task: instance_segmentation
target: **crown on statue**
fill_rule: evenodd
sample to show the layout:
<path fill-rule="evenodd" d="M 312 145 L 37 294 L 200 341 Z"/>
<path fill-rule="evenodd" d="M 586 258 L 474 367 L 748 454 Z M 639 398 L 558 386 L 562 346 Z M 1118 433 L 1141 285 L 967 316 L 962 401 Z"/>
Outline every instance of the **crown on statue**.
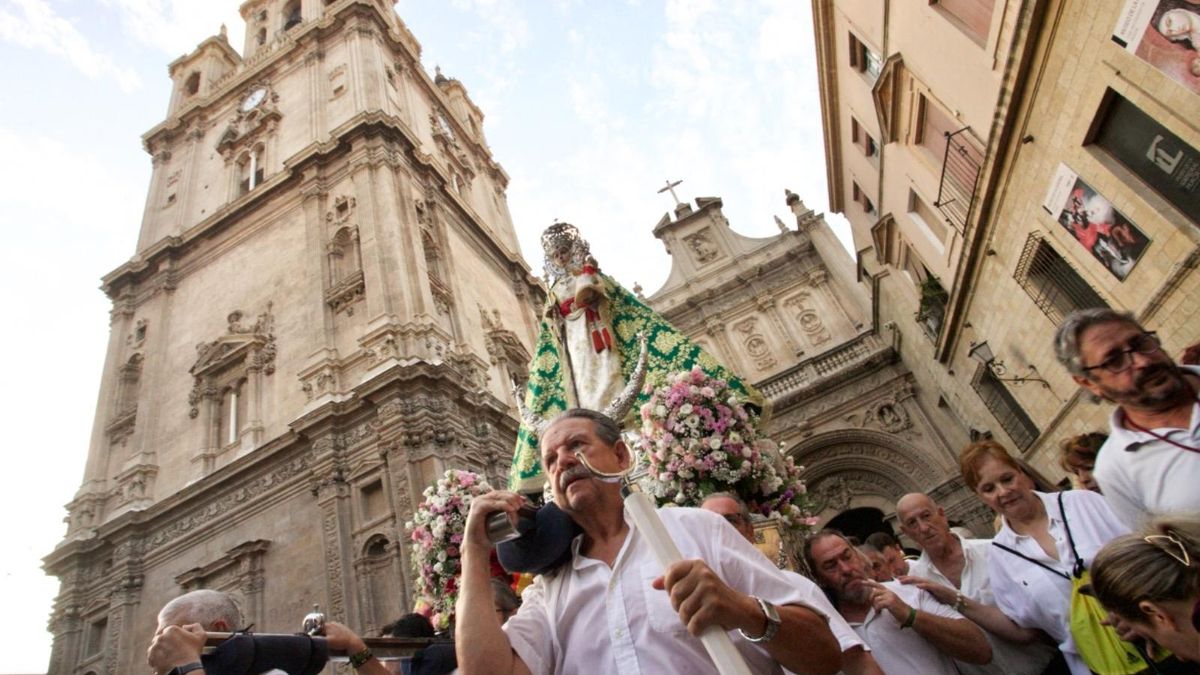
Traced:
<path fill-rule="evenodd" d="M 558 278 L 562 276 L 570 269 L 583 266 L 590 257 L 590 248 L 587 242 L 580 234 L 578 229 L 573 225 L 563 222 L 557 222 L 546 228 L 541 237 L 544 254 L 544 266 L 551 277 Z"/>

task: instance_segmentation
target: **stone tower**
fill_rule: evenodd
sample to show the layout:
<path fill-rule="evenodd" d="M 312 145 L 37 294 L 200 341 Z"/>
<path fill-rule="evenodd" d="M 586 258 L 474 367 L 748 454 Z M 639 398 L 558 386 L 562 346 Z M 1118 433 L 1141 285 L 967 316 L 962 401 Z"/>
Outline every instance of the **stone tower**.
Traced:
<path fill-rule="evenodd" d="M 170 598 L 198 587 L 229 591 L 258 630 L 292 632 L 313 603 L 359 630 L 371 631 L 412 606 L 405 524 L 422 489 L 448 466 L 474 469 L 500 481 L 515 439 L 509 382 L 524 375 L 541 291 L 521 258 L 505 198 L 506 174 L 492 157 L 482 131 L 483 115 L 457 80 L 427 76 L 420 63 L 420 45 L 384 0 L 249 0 L 241 6 L 247 37 L 240 55 L 221 32 L 169 66 L 173 90 L 166 119 L 142 138 L 154 166 L 136 253 L 103 279 L 103 288 L 112 300 L 111 332 L 84 479 L 69 508 L 67 536 L 44 563 L 62 582 L 50 623 L 54 643 L 49 672 L 108 675 L 141 671 L 158 609 Z"/>

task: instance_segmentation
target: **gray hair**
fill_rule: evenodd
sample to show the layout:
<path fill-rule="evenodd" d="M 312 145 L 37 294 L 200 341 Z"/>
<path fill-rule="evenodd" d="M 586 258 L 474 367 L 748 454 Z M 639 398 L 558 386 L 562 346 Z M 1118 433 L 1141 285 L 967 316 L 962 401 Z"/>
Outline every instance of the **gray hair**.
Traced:
<path fill-rule="evenodd" d="M 521 600 L 509 584 L 502 579 L 498 578 L 491 578 L 491 585 L 493 602 L 495 609 L 507 612 L 515 612 L 520 606 Z"/>
<path fill-rule="evenodd" d="M 732 500 L 737 504 L 740 513 L 747 524 L 752 524 L 751 515 L 748 507 L 745 501 L 735 494 L 731 492 L 720 491 L 712 493 L 704 497 L 700 505 L 701 507 L 710 500 L 718 498 L 726 498 Z"/>
<path fill-rule="evenodd" d="M 242 622 L 242 615 L 237 605 L 229 594 L 209 589 L 202 589 L 185 594 L 170 601 L 161 609 L 158 616 L 160 625 L 183 625 L 198 623 L 207 631 L 211 631 L 218 621 L 223 621 L 229 631 L 239 630 L 245 627 Z"/>
<path fill-rule="evenodd" d="M 621 437 L 621 428 L 619 424 L 603 413 L 584 408 L 573 408 L 559 414 L 547 427 L 566 419 L 582 418 L 592 420 L 595 434 L 606 445 L 613 446 Z"/>
<path fill-rule="evenodd" d="M 1125 323 L 1143 329 L 1131 313 L 1117 311 L 1107 307 L 1076 310 L 1068 314 L 1056 331 L 1054 338 L 1055 355 L 1057 359 L 1071 374 L 1080 376 L 1084 375 L 1080 352 L 1080 337 L 1084 331 L 1093 326 L 1110 323 Z"/>

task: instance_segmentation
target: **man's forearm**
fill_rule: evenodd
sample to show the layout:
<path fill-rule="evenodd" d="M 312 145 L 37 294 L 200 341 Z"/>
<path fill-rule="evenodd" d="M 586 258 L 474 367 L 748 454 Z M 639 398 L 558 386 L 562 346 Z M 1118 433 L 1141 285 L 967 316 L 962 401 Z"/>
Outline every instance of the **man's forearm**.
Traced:
<path fill-rule="evenodd" d="M 460 672 L 466 675 L 505 675 L 515 672 L 516 661 L 507 636 L 503 631 L 494 609 L 490 581 L 489 553 L 486 549 L 463 548 L 459 596 L 456 605 L 456 630 L 455 637 L 457 661 Z"/>
<path fill-rule="evenodd" d="M 982 630 L 968 619 L 951 619 L 920 611 L 913 626 L 914 630 L 937 648 L 954 659 L 968 663 L 981 665 L 989 663 L 992 658 L 991 646 Z"/>
<path fill-rule="evenodd" d="M 785 605 L 777 608 L 781 622 L 779 631 L 771 641 L 764 645 L 771 656 L 785 668 L 791 672 L 818 675 L 837 672 L 842 668 L 840 647 L 823 617 L 813 610 L 803 606 Z"/>
<path fill-rule="evenodd" d="M 1038 641 L 1041 637 L 1039 631 L 1020 627 L 1014 622 L 997 607 L 989 605 L 964 597 L 961 613 L 966 617 L 984 629 L 1008 641 L 1020 644 L 1026 644 Z"/>

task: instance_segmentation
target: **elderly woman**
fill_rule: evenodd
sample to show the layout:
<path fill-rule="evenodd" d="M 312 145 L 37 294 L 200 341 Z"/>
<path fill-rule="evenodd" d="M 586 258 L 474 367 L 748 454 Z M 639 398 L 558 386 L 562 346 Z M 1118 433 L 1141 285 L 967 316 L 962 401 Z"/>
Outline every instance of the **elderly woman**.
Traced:
<path fill-rule="evenodd" d="M 1158 519 L 1138 534 L 1119 537 L 1108 543 L 1097 555 L 1091 567 L 1093 592 L 1105 607 L 1127 622 L 1132 632 L 1169 650 L 1181 659 L 1195 663 L 1200 662 L 1200 532 L 1200 520 L 1175 516 Z"/>
<path fill-rule="evenodd" d="M 1075 481 L 1079 488 L 1096 492 L 1102 492 L 1094 479 L 1093 471 L 1098 453 L 1109 435 L 1098 432 L 1090 432 L 1064 439 L 1060 445 L 1060 453 L 1059 462 L 1061 467 L 1075 477 Z"/>
<path fill-rule="evenodd" d="M 1115 516 L 1101 495 L 1088 491 L 1074 491 L 1052 494 L 1035 491 L 1033 479 L 1000 443 L 988 440 L 970 444 L 960 453 L 959 464 L 965 483 L 988 506 L 1001 517 L 1001 527 L 992 541 L 998 549 L 988 556 L 988 565 L 994 597 L 1000 610 L 1022 628 L 1040 628 L 1056 641 L 1073 675 L 1088 675 L 1089 669 L 1076 649 L 1070 628 L 1071 579 L 1077 558 L 1086 567 L 1104 544 L 1128 531 Z"/>

